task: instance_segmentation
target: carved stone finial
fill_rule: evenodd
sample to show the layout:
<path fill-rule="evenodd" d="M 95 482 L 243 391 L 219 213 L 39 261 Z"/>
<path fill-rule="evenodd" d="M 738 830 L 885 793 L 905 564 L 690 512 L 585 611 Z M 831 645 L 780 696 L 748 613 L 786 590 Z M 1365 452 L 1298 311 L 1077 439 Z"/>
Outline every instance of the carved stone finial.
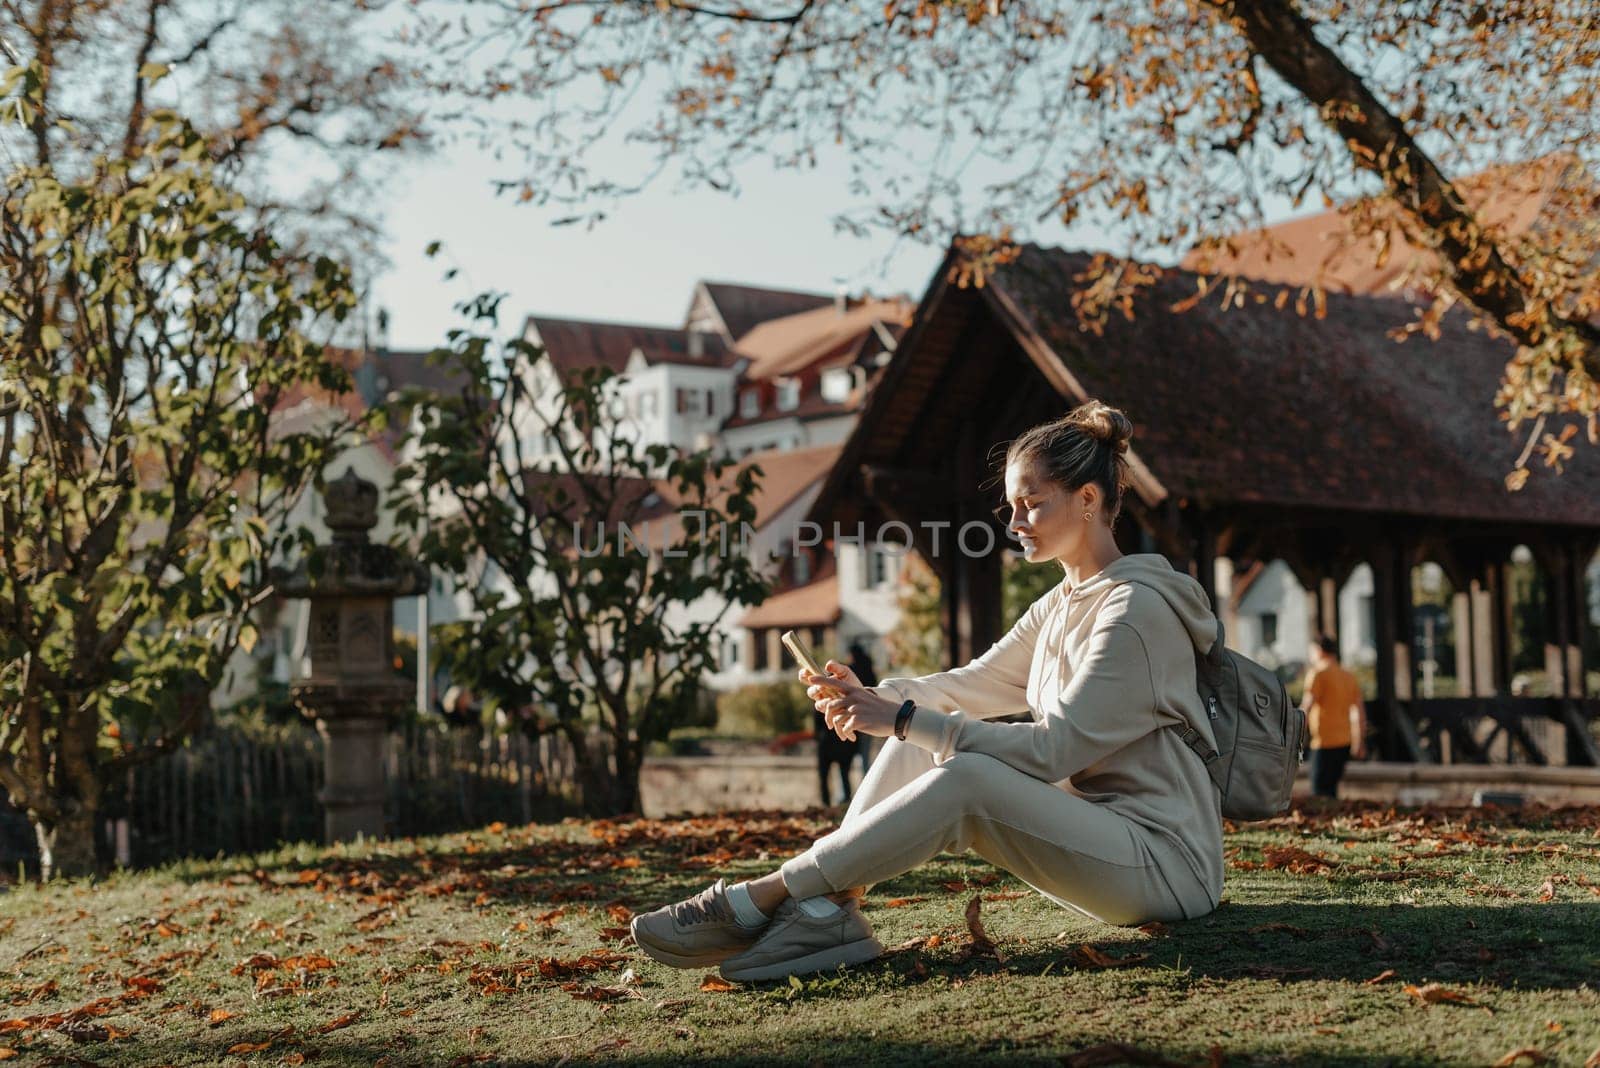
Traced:
<path fill-rule="evenodd" d="M 380 491 L 375 484 L 357 475 L 351 466 L 342 476 L 328 483 L 322 494 L 327 512 L 327 525 L 336 537 L 360 536 L 376 525 Z"/>

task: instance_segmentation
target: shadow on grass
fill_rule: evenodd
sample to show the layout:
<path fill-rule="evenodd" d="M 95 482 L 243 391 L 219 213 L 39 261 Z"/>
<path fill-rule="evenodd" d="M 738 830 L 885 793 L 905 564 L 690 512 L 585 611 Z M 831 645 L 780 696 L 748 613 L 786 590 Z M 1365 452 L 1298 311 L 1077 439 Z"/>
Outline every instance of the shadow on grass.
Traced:
<path fill-rule="evenodd" d="M 877 1038 L 864 1023 L 860 1031 L 802 1028 L 785 1034 L 781 1045 L 745 1050 L 658 1050 L 634 1052 L 590 1039 L 597 1049 L 570 1048 L 516 1049 L 515 1044 L 487 1041 L 469 1052 L 433 1048 L 429 1043 L 318 1042 L 281 1045 L 253 1056 L 265 1063 L 284 1063 L 284 1056 L 300 1050 L 316 1068 L 384 1064 L 390 1067 L 483 1063 L 495 1065 L 614 1064 L 680 1066 L 686 1063 L 712 1063 L 720 1065 L 881 1065 L 1060 1064 L 1062 1057 L 1103 1043 L 1126 1041 L 1110 1034 L 1085 1036 L 1075 1040 L 991 1038 L 962 1043 L 959 1039 L 910 1042 Z M 173 1063 L 243 1063 L 224 1043 L 165 1041 L 144 1043 L 134 1040 L 95 1047 L 93 1063 L 110 1066 Z M 1382 1064 L 1396 1068 L 1432 1068 L 1460 1060 L 1348 1048 L 1324 1054 L 1296 1053 L 1293 1063 L 1333 1066 Z M 1174 1068 L 1207 1064 L 1206 1050 L 1154 1036 L 1138 1041 L 1139 1051 L 1162 1059 Z M 1093 1060 L 1104 1065 L 1162 1063 L 1145 1060 Z M 1235 1046 L 1227 1051 L 1231 1058 L 1252 1056 L 1250 1048 Z M 75 1063 L 71 1056 L 55 1063 Z"/>
<path fill-rule="evenodd" d="M 1005 964 L 980 958 L 957 967 L 963 973 L 1038 975 L 1048 970 L 1068 971 L 1085 966 L 1075 948 L 1085 943 L 1114 958 L 1146 955 L 1123 974 L 1135 974 L 1138 969 L 1170 969 L 1192 979 L 1367 982 L 1392 969 L 1391 982 L 1465 984 L 1478 983 L 1516 990 L 1567 990 L 1592 985 L 1600 965 L 1600 905 L 1552 903 L 1493 906 L 1364 906 L 1344 904 L 1237 904 L 1229 902 L 1207 917 L 1168 926 L 1166 933 L 1153 936 L 1079 920 L 1085 926 L 1058 941 L 1002 942 Z M 892 954 L 883 966 L 908 973 L 916 961 L 898 965 Z M 925 965 L 940 970 L 937 958 L 928 957 Z"/>

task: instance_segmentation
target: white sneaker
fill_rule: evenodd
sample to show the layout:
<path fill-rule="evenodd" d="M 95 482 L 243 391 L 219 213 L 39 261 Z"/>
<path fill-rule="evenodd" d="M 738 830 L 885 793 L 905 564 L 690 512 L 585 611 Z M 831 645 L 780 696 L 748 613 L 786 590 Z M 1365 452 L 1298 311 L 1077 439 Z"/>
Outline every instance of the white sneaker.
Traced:
<path fill-rule="evenodd" d="M 813 973 L 874 960 L 885 952 L 862 913 L 857 899 L 851 899 L 826 918 L 810 916 L 792 897 L 781 905 L 755 944 L 743 952 L 724 961 L 719 971 L 726 980 L 759 981 Z"/>
<path fill-rule="evenodd" d="M 725 882 L 719 879 L 714 885 L 689 899 L 633 917 L 630 925 L 635 942 L 653 959 L 675 967 L 691 968 L 712 966 L 750 947 L 762 929 L 745 927 L 739 924 L 727 899 Z"/>

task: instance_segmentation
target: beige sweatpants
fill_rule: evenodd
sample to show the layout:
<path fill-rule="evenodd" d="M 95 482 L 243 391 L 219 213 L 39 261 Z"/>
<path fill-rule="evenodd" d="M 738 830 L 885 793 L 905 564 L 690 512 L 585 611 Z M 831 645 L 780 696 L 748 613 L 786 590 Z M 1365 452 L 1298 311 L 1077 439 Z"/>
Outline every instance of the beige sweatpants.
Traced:
<path fill-rule="evenodd" d="M 1013 874 L 1058 903 L 1096 919 L 1119 926 L 1191 918 L 1210 913 L 1216 904 L 1172 847 L 1127 818 L 985 755 L 959 752 L 937 766 L 928 750 L 889 738 L 853 798 L 840 827 L 782 865 L 782 878 L 791 896 L 800 899 L 873 884 L 911 870 L 944 851 L 971 851 Z"/>

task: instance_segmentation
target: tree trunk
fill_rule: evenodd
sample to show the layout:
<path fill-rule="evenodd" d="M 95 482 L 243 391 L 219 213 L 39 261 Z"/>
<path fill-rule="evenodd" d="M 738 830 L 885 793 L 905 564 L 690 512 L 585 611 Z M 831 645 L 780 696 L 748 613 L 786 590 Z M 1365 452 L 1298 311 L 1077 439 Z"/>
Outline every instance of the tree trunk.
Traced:
<path fill-rule="evenodd" d="M 77 877 L 95 874 L 98 870 L 95 840 L 96 809 L 91 805 L 70 804 L 63 806 L 62 817 L 47 824 L 36 819 L 33 824 L 39 851 L 42 881 L 57 877 Z"/>
<path fill-rule="evenodd" d="M 1387 109 L 1336 53 L 1316 38 L 1311 23 L 1290 4 L 1275 0 L 1220 0 L 1254 50 L 1281 78 L 1322 110 L 1327 122 L 1350 144 L 1359 147 L 1358 160 L 1379 174 L 1392 196 L 1438 239 L 1440 255 L 1462 296 L 1491 317 L 1522 345 L 1536 346 L 1553 333 L 1568 333 L 1584 345 L 1582 363 L 1591 376 L 1600 376 L 1600 330 L 1586 321 L 1567 319 L 1531 295 L 1519 272 L 1509 265 L 1485 235 L 1474 214 L 1435 163 L 1413 139 L 1402 121 Z"/>

